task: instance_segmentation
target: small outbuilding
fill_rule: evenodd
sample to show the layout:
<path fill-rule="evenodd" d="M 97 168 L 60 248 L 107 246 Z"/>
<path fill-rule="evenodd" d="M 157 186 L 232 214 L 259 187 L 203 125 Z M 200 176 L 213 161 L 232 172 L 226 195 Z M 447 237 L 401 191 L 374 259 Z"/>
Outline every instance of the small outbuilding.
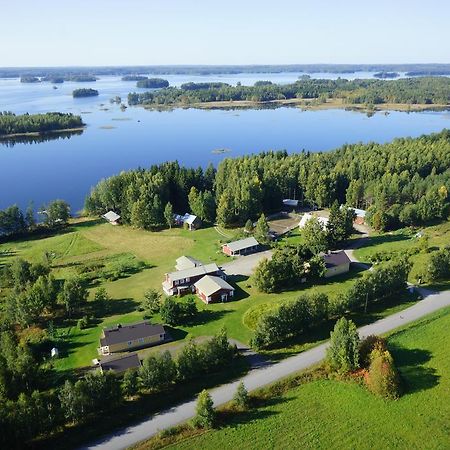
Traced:
<path fill-rule="evenodd" d="M 132 353 L 117 357 L 106 357 L 99 361 L 99 367 L 102 372 L 112 371 L 115 373 L 122 373 L 129 369 L 138 369 L 141 365 L 140 360 L 137 353 Z"/>
<path fill-rule="evenodd" d="M 58 358 L 59 356 L 59 352 L 58 348 L 54 347 L 53 347 L 50 352 L 51 358 Z"/>
<path fill-rule="evenodd" d="M 188 213 L 186 213 L 183 215 L 174 214 L 174 223 L 177 225 L 182 225 L 186 224 L 189 230 L 192 231 L 200 228 L 202 223 L 200 218 L 198 216 Z"/>
<path fill-rule="evenodd" d="M 250 237 L 240 240 L 231 242 L 223 245 L 222 248 L 223 253 L 229 256 L 244 255 L 255 252 L 259 249 L 260 244 L 254 237 Z"/>
<path fill-rule="evenodd" d="M 340 251 L 330 252 L 327 254 L 323 255 L 324 262 L 326 267 L 325 278 L 327 278 L 342 274 L 349 272 L 351 262 L 345 251 L 341 250 Z"/>
<path fill-rule="evenodd" d="M 361 209 L 349 207 L 346 209 L 353 210 L 355 215 L 354 218 L 354 223 L 359 224 L 361 225 L 365 223 L 365 222 L 367 211 Z M 343 208 L 346 206 L 342 205 L 341 208 Z"/>
<path fill-rule="evenodd" d="M 234 288 L 227 282 L 223 279 L 219 277 L 207 275 L 202 278 L 194 284 L 195 289 L 198 296 L 207 304 L 215 302 L 226 302 L 234 297 Z"/>
<path fill-rule="evenodd" d="M 113 211 L 108 211 L 107 213 L 102 216 L 102 218 L 103 218 L 109 222 L 110 224 L 115 225 L 119 224 L 121 219 L 120 215 L 119 215 Z"/>

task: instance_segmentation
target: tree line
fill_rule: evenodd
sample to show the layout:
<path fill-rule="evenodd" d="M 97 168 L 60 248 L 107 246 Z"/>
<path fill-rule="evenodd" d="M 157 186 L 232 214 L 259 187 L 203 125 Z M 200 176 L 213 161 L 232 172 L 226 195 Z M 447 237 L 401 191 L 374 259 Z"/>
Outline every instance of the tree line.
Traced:
<path fill-rule="evenodd" d="M 76 89 L 72 92 L 72 96 L 75 98 L 87 97 L 94 96 L 98 96 L 99 94 L 98 90 L 93 89 L 89 88 L 79 88 L 81 89 Z"/>
<path fill-rule="evenodd" d="M 11 112 L 0 112 L 0 137 L 16 134 L 29 133 L 42 133 L 59 130 L 63 130 L 76 128 L 80 128 L 84 126 L 81 116 L 75 115 L 71 113 L 60 113 L 56 112 L 39 114 L 27 114 L 17 115 Z"/>
<path fill-rule="evenodd" d="M 249 220 L 257 220 L 261 215 L 281 210 L 282 198 L 297 198 L 303 206 L 330 207 L 336 202 L 350 207 L 368 209 L 366 220 L 377 230 L 388 230 L 403 226 L 420 225 L 447 218 L 449 205 L 450 167 L 450 131 L 446 130 L 439 133 L 413 138 L 396 139 L 386 144 L 373 143 L 345 145 L 335 151 L 315 153 L 304 152 L 289 154 L 285 151 L 267 152 L 235 158 L 224 159 L 216 170 L 210 165 L 206 170 L 181 167 L 176 161 L 126 172 L 100 181 L 92 190 L 85 202 L 85 210 L 91 214 L 102 214 L 111 209 L 121 215 L 125 223 L 142 228 L 153 229 L 171 226 L 164 213 L 167 208 L 181 214 L 190 210 L 208 222 L 216 221 L 226 227 L 243 225 Z"/>
<path fill-rule="evenodd" d="M 187 105 L 195 103 L 238 101 L 265 102 L 278 100 L 299 99 L 319 99 L 324 102 L 327 98 L 334 99 L 342 99 L 345 104 L 369 104 L 373 105 L 387 103 L 414 104 L 439 104 L 447 105 L 450 101 L 450 79 L 446 77 L 429 77 L 409 78 L 394 80 L 372 79 L 362 79 L 348 80 L 339 78 L 335 80 L 321 79 L 314 79 L 304 75 L 296 82 L 283 85 L 264 82 L 258 82 L 253 86 L 243 86 L 238 83 L 235 87 L 225 83 L 187 83 L 179 87 L 172 87 L 155 92 L 129 93 L 128 100 L 129 105 Z"/>

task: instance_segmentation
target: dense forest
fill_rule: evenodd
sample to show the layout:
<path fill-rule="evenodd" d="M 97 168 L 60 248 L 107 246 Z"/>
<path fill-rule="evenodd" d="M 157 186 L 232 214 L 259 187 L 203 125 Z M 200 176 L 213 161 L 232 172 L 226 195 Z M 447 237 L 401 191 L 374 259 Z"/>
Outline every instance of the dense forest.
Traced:
<path fill-rule="evenodd" d="M 61 113 L 57 112 L 41 114 L 31 114 L 16 115 L 11 112 L 0 112 L 0 137 L 16 134 L 29 133 L 42 133 L 59 130 L 63 130 L 79 128 L 84 126 L 81 117 L 70 113 Z"/>
<path fill-rule="evenodd" d="M 164 65 L 142 66 L 118 66 L 96 67 L 71 67 L 66 69 L 59 67 L 29 68 L 0 68 L 0 78 L 16 78 L 22 76 L 36 76 L 41 77 L 49 75 L 82 75 L 88 73 L 96 75 L 125 75 L 144 74 L 165 75 L 174 74 L 197 75 L 231 74 L 250 73 L 271 73 L 292 72 L 315 73 L 343 73 L 392 71 L 399 72 L 408 72 L 408 75 L 450 75 L 450 64 L 435 64 L 294 64 L 272 65 Z"/>
<path fill-rule="evenodd" d="M 92 191 L 86 200 L 86 212 L 93 214 L 102 214 L 111 209 L 119 213 L 124 222 L 139 227 L 153 229 L 167 226 L 164 212 L 167 207 L 180 214 L 190 210 L 204 219 L 215 220 L 225 226 L 243 225 L 249 219 L 254 220 L 264 213 L 280 210 L 283 198 L 296 198 L 306 205 L 322 207 L 329 207 L 336 201 L 357 208 L 368 208 L 368 219 L 377 230 L 393 229 L 403 225 L 418 225 L 445 218 L 449 209 L 450 165 L 450 131 L 445 130 L 440 133 L 415 138 L 397 139 L 387 144 L 363 144 L 345 145 L 337 150 L 323 153 L 313 153 L 305 152 L 290 154 L 284 151 L 270 152 L 224 160 L 219 165 L 217 171 L 211 166 L 205 170 L 180 167 L 176 162 L 125 172 L 101 181 Z"/>
<path fill-rule="evenodd" d="M 159 78 L 147 78 L 139 80 L 138 79 L 136 86 L 139 88 L 148 88 L 152 89 L 161 88 L 165 88 L 169 86 L 169 82 L 167 80 Z"/>
<path fill-rule="evenodd" d="M 20 78 L 20 82 L 23 83 L 39 83 L 40 81 L 40 79 L 36 77 L 30 76 L 23 76 Z"/>
<path fill-rule="evenodd" d="M 397 72 L 390 72 L 380 71 L 382 72 L 377 72 L 372 75 L 376 78 L 391 79 L 397 78 L 401 75 Z"/>
<path fill-rule="evenodd" d="M 99 94 L 98 90 L 93 89 L 89 88 L 81 88 L 79 89 L 75 89 L 72 94 L 74 98 L 87 97 L 94 96 L 98 96 Z"/>
<path fill-rule="evenodd" d="M 183 85 L 179 88 L 173 87 L 155 92 L 130 93 L 128 99 L 129 105 L 188 105 L 194 103 L 200 103 L 230 101 L 243 101 L 262 102 L 292 99 L 318 99 L 324 102 L 329 98 L 334 99 L 341 99 L 348 104 L 375 104 L 389 103 L 412 104 L 437 104 L 446 105 L 450 104 L 450 79 L 446 77 L 436 77 L 410 78 L 395 80 L 358 79 L 354 80 L 339 79 L 335 80 L 319 79 L 313 79 L 307 76 L 303 76 L 297 82 L 285 85 L 262 83 L 257 83 L 253 86 L 233 86 L 223 83 L 190 83 Z"/>

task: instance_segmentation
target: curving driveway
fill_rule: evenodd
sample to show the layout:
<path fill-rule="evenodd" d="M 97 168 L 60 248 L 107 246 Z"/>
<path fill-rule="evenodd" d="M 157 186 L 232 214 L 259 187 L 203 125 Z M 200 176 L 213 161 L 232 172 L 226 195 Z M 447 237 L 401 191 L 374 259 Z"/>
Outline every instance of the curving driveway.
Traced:
<path fill-rule="evenodd" d="M 308 368 L 322 361 L 325 356 L 328 343 L 324 343 L 312 349 L 286 359 L 278 363 L 251 370 L 246 376 L 239 380 L 221 386 L 210 391 L 215 405 L 218 406 L 231 400 L 240 381 L 242 380 L 249 391 L 265 386 L 294 373 Z M 140 423 L 118 431 L 83 448 L 99 450 L 116 450 L 123 449 L 149 438 L 156 434 L 161 430 L 171 427 L 186 421 L 193 417 L 195 413 L 196 399 L 186 402 L 155 415 Z M 359 332 L 362 337 L 372 334 L 382 334 L 414 321 L 446 306 L 450 306 L 450 291 L 445 291 L 437 294 L 431 294 L 411 307 L 373 323 L 360 328 Z"/>

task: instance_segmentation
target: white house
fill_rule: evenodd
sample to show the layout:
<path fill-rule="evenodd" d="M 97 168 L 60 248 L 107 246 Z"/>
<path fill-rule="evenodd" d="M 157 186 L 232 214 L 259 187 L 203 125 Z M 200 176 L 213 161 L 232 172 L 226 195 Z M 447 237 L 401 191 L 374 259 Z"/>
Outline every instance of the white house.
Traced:
<path fill-rule="evenodd" d="M 314 217 L 318 219 L 319 222 L 322 226 L 325 229 L 329 221 L 326 217 L 315 216 L 309 213 L 305 213 L 302 217 L 299 223 L 299 228 L 301 229 L 305 227 L 306 223 L 310 221 Z"/>

